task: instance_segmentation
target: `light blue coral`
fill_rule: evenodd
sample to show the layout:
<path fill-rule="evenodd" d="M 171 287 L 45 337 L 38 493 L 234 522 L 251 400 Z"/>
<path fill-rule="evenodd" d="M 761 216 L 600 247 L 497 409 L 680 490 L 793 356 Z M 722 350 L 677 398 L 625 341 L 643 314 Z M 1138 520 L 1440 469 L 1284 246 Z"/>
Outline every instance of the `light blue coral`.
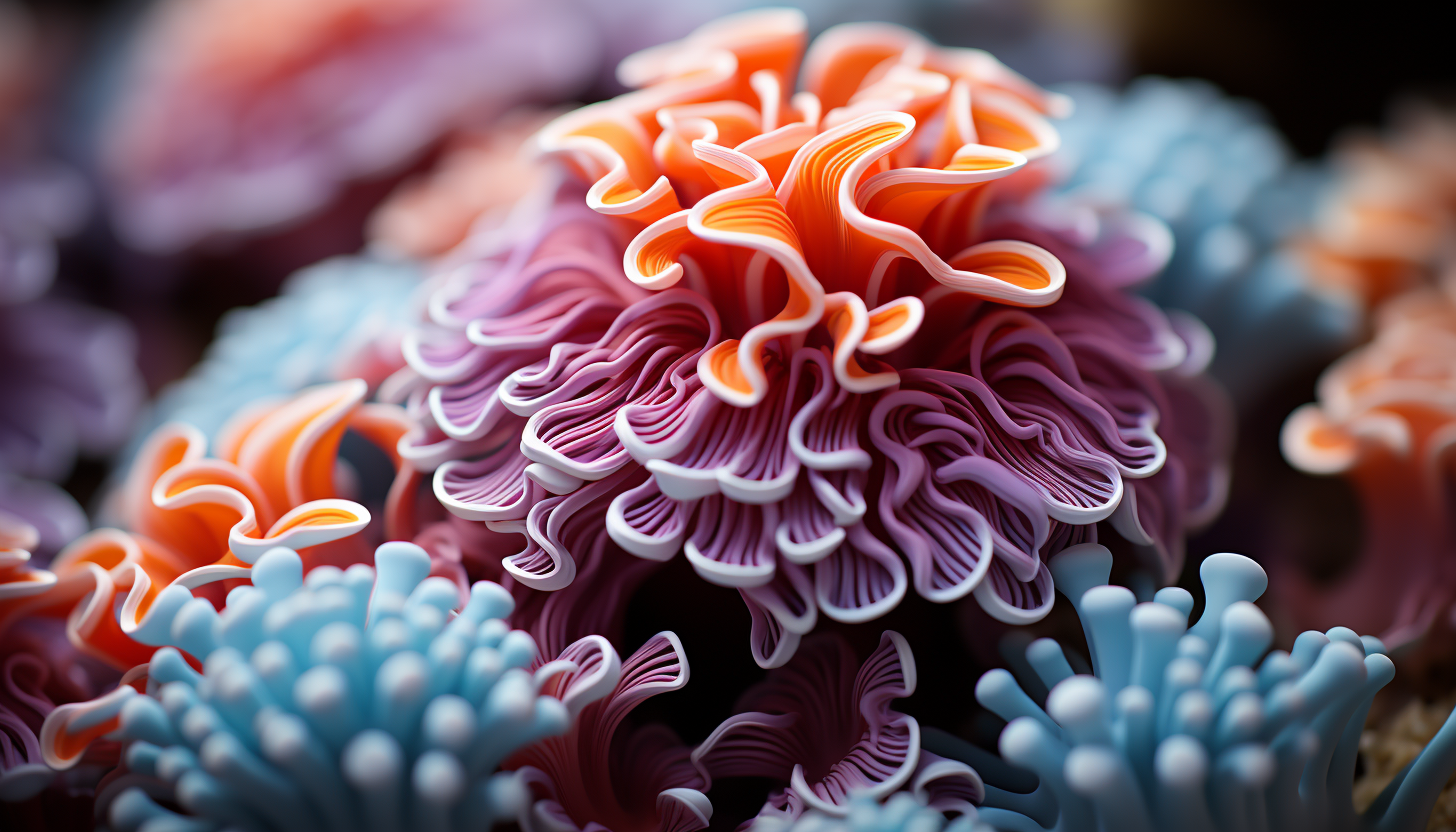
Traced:
<path fill-rule="evenodd" d="M 1219 349 L 1211 369 L 1241 403 L 1250 401 L 1292 371 L 1326 362 L 1354 341 L 1361 314 L 1342 299 L 1312 290 L 1297 259 L 1281 247 L 1309 223 L 1326 176 L 1315 167 L 1295 162 L 1279 134 L 1251 103 L 1225 96 L 1206 82 L 1144 77 L 1120 94 L 1097 85 L 1077 84 L 1060 89 L 1076 101 L 1073 116 L 1057 124 L 1063 145 L 1054 159 L 1064 194 L 1148 212 L 1166 222 L 1174 234 L 1174 252 L 1168 267 L 1143 290 L 1159 305 L 1191 312 L 1211 328 Z"/>
<path fill-rule="evenodd" d="M 388 333 L 409 324 L 416 309 L 410 298 L 423 277 L 420 264 L 371 256 L 340 256 L 309 266 L 290 277 L 279 296 L 254 306 L 232 310 L 220 322 L 216 338 L 199 364 L 187 376 L 164 389 L 124 458 L 129 460 L 152 429 L 168 421 L 183 421 L 198 427 L 211 438 L 238 411 L 256 401 L 286 396 L 312 384 L 337 379 L 340 362 L 357 349 L 368 348 L 372 338 L 387 341 Z"/>
<path fill-rule="evenodd" d="M 146 695 L 124 685 L 100 700 L 64 708 L 47 721 L 41 740 L 46 749 L 57 747 L 56 738 L 119 715 L 129 777 L 167 784 L 169 797 L 190 814 L 181 816 L 158 804 L 141 788 L 129 788 L 110 803 L 109 819 L 116 832 L 180 830 L 476 830 L 516 816 L 528 797 L 514 775 L 496 770 L 518 748 L 568 728 L 567 706 L 540 691 L 542 681 L 562 669 L 559 662 L 529 673 L 537 651 L 532 638 L 501 620 L 514 607 L 510 594 L 494 583 L 478 582 L 459 612 L 456 585 L 429 574 L 430 557 L 414 544 L 393 541 L 378 548 L 375 566 L 317 567 L 304 578 L 300 556 L 283 547 L 264 553 L 253 567 L 253 585 L 233 588 L 221 614 L 205 599 L 157 598 L 158 614 L 170 619 L 170 643 L 202 661 L 198 674 L 176 648 L 161 648 L 146 668 Z"/>
<path fill-rule="evenodd" d="M 1268 650 L 1274 634 L 1268 618 L 1252 603 L 1268 586 L 1264 571 L 1253 561 L 1233 553 L 1210 556 L 1200 568 L 1207 603 L 1197 623 L 1187 626 L 1194 599 L 1185 589 L 1165 588 L 1141 605 L 1127 588 L 1107 585 L 1113 557 L 1102 546 L 1087 543 L 1067 550 L 1049 563 L 1058 590 L 1072 600 L 1086 633 L 1094 675 L 1074 675 L 1060 644 L 1043 638 L 1028 646 L 1020 684 L 1006 669 L 986 672 L 975 687 L 978 702 L 1009 722 L 998 741 L 1003 759 L 1035 773 L 1041 781 L 1032 795 L 1017 795 L 989 787 L 979 818 L 1003 830 L 1085 832 L 1101 829 L 1140 832 L 1273 830 L 1419 832 L 1448 776 L 1456 766 L 1456 721 L 1448 721 L 1416 761 L 1360 816 L 1353 809 L 1352 786 L 1361 732 L 1374 696 L 1396 672 L 1378 640 L 1343 628 L 1300 634 L 1291 651 Z M 1044 711 L 1026 691 L 1047 692 Z"/>

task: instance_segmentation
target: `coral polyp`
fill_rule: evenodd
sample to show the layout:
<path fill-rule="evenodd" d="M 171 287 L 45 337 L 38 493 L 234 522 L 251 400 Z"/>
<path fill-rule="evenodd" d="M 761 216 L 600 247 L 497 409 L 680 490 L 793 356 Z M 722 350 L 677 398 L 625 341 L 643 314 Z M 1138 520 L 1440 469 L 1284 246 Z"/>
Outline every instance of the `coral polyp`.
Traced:
<path fill-rule="evenodd" d="M 453 582 L 429 575 L 430 557 L 411 543 L 389 543 L 377 550 L 374 566 L 318 567 L 304 575 L 302 559 L 290 549 L 274 548 L 252 566 L 252 584 L 233 589 L 221 614 L 200 597 L 169 610 L 168 643 L 115 690 L 96 700 L 59 707 L 48 717 L 40 739 L 48 763 L 60 769 L 75 763 L 88 742 L 105 733 L 123 741 L 125 773 L 116 780 L 107 818 L 117 830 L 257 828 L 276 829 L 474 829 L 516 816 L 527 800 L 516 775 L 498 770 L 519 748 L 568 728 L 568 704 L 541 691 L 556 675 L 576 669 L 569 661 L 554 662 L 532 672 L 537 650 L 532 638 L 503 622 L 513 606 L 509 593 L 494 583 L 477 582 L 462 607 Z M 187 811 L 182 817 L 156 802 L 160 798 Z"/>
<path fill-rule="evenodd" d="M 1033 641 L 1024 654 L 1029 674 L 1018 681 L 1008 670 L 990 670 L 976 685 L 976 700 L 1008 722 L 999 739 L 1001 755 L 1010 763 L 1034 771 L 1041 783 L 1030 797 L 990 791 L 979 817 L 993 825 L 1014 829 L 1047 828 L 1026 814 L 1028 802 L 1055 819 L 1055 829 L 1198 830 L 1306 829 L 1311 830 L 1413 830 L 1422 828 L 1456 758 L 1456 721 L 1449 721 L 1421 754 L 1364 813 L 1356 814 L 1352 795 L 1359 739 L 1374 696 L 1395 677 L 1395 667 L 1379 640 L 1342 627 L 1301 633 L 1290 650 L 1269 650 L 1274 634 L 1268 618 L 1252 603 L 1267 589 L 1267 577 L 1254 561 L 1232 553 L 1209 556 L 1200 569 L 1205 595 L 1202 615 L 1190 624 L 1193 596 L 1178 587 L 1159 590 L 1154 600 L 1138 603 L 1130 589 L 1107 585 L 1112 556 L 1101 547 L 1089 545 L 1064 551 L 1051 562 L 1059 590 L 1073 602 L 1085 630 L 1093 673 L 1074 675 L 1062 646 L 1051 638 Z M 1044 707 L 1032 699 L 1027 690 L 1046 690 Z"/>

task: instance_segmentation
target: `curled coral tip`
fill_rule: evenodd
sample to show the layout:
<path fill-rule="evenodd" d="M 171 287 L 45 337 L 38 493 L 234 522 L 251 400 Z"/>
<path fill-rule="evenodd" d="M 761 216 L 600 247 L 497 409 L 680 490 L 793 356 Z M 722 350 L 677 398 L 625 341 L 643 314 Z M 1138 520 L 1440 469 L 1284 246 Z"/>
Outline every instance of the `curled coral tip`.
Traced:
<path fill-rule="evenodd" d="M 620 658 L 607 640 L 600 636 L 588 636 L 568 646 L 548 667 L 559 665 L 560 669 L 538 685 L 542 692 L 560 699 L 571 717 L 575 718 L 587 705 L 607 697 L 618 687 L 622 674 L 622 666 Z M 544 675 L 538 670 L 538 680 Z"/>
<path fill-rule="evenodd" d="M 905 786 L 914 774 L 919 761 L 920 729 L 917 720 L 907 716 L 899 716 L 881 731 L 887 747 L 877 747 L 872 751 L 875 770 L 873 774 L 856 772 L 864 783 L 858 793 L 877 799 L 882 799 Z M 821 783 L 809 784 L 801 764 L 796 764 L 788 782 L 791 790 L 809 807 L 832 817 L 845 817 L 849 807 L 841 802 L 842 798 L 832 792 Z M 835 765 L 846 777 L 859 766 L 847 760 Z"/>
<path fill-rule="evenodd" d="M 712 347 L 698 359 L 697 373 L 707 388 L 722 401 L 738 407 L 751 407 L 759 403 L 766 393 L 766 382 L 760 370 L 750 363 L 748 369 L 740 359 L 741 343 L 735 339 L 730 339 Z"/>
<path fill-rule="evenodd" d="M 949 260 L 950 270 L 932 271 L 932 275 L 947 286 L 1018 306 L 1045 306 L 1060 299 L 1066 280 L 1065 266 L 1046 250 L 1031 244 L 1014 240 L 1004 240 L 977 244 L 958 253 Z"/>
<path fill-rule="evenodd" d="M 271 527 L 263 538 L 255 538 L 236 530 L 229 537 L 230 548 L 245 563 L 270 549 L 280 546 L 299 549 L 315 546 L 350 536 L 364 529 L 370 523 L 371 515 L 363 506 L 348 500 L 327 499 L 314 501 L 297 506 L 286 513 Z"/>
<path fill-rule="evenodd" d="M 123 685 L 104 696 L 88 702 L 72 703 L 59 706 L 47 716 L 40 734 L 40 742 L 45 763 L 54 769 L 61 770 L 71 768 L 79 761 L 87 746 L 96 739 L 116 729 L 119 725 L 122 708 L 137 692 L 133 687 Z"/>
<path fill-rule="evenodd" d="M 1043 565 L 1032 582 L 1016 586 L 999 578 L 995 582 L 984 580 L 976 585 L 974 594 L 981 607 L 995 619 L 1012 625 L 1023 625 L 1039 621 L 1049 613 L 1055 600 L 1052 576 Z"/>
<path fill-rule="evenodd" d="M 669 288 L 678 283 L 684 275 L 684 268 L 677 260 L 681 253 L 695 238 L 688 229 L 689 211 L 679 211 L 662 218 L 650 225 L 634 238 L 625 251 L 623 261 L 625 274 L 632 282 L 647 289 L 658 290 Z"/>
<path fill-rule="evenodd" d="M 698 790 L 678 787 L 662 790 L 657 797 L 656 806 L 662 829 L 674 832 L 683 832 L 706 828 L 710 823 L 714 809 L 707 796 Z"/>
<path fill-rule="evenodd" d="M 1342 473 L 1353 468 L 1361 457 L 1363 440 L 1372 440 L 1389 448 L 1398 455 L 1407 455 L 1413 444 L 1410 430 L 1404 419 L 1393 413 L 1372 413 L 1343 424 L 1334 421 L 1316 404 L 1305 404 L 1291 413 L 1281 430 L 1280 438 L 1281 452 L 1290 463 L 1310 473 L 1323 474 Z"/>
<path fill-rule="evenodd" d="M 31 558 L 30 550 L 39 544 L 39 534 L 35 527 L 4 511 L 0 511 L 0 603 L 41 593 L 57 583 L 57 576 L 51 571 L 33 568 L 29 565 Z"/>

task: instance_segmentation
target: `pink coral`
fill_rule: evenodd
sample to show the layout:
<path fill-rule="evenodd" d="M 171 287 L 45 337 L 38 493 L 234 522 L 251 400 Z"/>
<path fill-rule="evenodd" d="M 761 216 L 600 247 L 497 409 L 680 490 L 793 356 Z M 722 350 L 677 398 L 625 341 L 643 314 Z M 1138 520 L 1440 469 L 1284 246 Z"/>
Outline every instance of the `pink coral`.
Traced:
<path fill-rule="evenodd" d="M 1226 432 L 1199 375 L 1210 354 L 1206 332 L 1190 321 L 1175 322 L 1124 290 L 1160 269 L 1170 249 L 1166 230 L 1149 218 L 1026 203 L 1041 181 L 1035 160 L 1055 150 L 1057 136 L 1041 113 L 1063 105 L 977 50 L 941 50 L 894 26 L 846 26 L 824 34 L 800 61 L 805 25 L 797 13 L 773 10 L 729 18 L 624 62 L 621 75 L 643 89 L 560 117 L 537 140 L 591 186 L 566 183 L 538 229 L 442 275 L 430 305 L 430 323 L 405 342 L 409 370 L 390 383 L 416 421 L 400 452 L 434 477 L 435 494 L 453 515 L 526 539 L 503 568 L 529 589 L 561 591 L 619 549 L 651 562 L 683 555 L 706 581 L 739 589 L 751 611 L 753 656 L 764 667 L 784 664 L 821 613 L 840 622 L 868 621 L 896 606 L 910 588 L 939 603 L 974 595 L 994 617 L 1024 623 L 1046 614 L 1054 593 L 1042 559 L 1054 549 L 1095 537 L 1091 525 L 1106 519 L 1142 547 L 1160 580 L 1177 575 L 1186 527 L 1209 519 L 1221 504 Z"/>
<path fill-rule="evenodd" d="M 587 79 L 599 46 L 575 4 L 553 0 L 319 0 L 307 3 L 276 0 L 164 0 L 148 13 L 136 42 L 129 80 L 109 121 L 102 154 L 119 228 L 131 243 L 151 250 L 175 250 L 212 236 L 254 231 L 298 218 L 326 204 L 345 181 L 393 169 L 464 122 L 486 118 L 532 97 L 560 95 Z"/>
<path fill-rule="evenodd" d="M 941 810 L 972 814 L 985 791 L 973 769 L 921 750 L 919 722 L 891 709 L 890 701 L 915 693 L 916 669 L 908 643 L 897 632 L 885 632 L 873 654 L 857 668 L 852 653 L 840 639 L 816 636 L 787 666 L 772 671 L 768 679 L 748 690 L 738 702 L 739 713 L 724 722 L 692 753 L 693 763 L 709 778 L 745 776 L 772 778 L 787 787 L 771 796 L 760 814 L 792 819 L 809 809 L 843 817 L 854 797 L 882 798 L 900 789 L 913 790 L 922 802 Z"/>

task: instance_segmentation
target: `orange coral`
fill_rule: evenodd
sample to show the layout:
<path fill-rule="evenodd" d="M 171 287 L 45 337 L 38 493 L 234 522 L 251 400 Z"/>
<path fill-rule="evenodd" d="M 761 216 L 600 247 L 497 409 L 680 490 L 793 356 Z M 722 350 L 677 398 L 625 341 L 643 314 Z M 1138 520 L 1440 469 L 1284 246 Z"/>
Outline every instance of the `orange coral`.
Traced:
<path fill-rule="evenodd" d="M 1456 540 L 1449 517 L 1456 444 L 1456 301 L 1452 285 L 1445 292 L 1429 287 L 1413 290 L 1387 303 L 1377 314 L 1375 340 L 1332 365 L 1319 380 L 1318 402 L 1301 407 L 1287 419 L 1281 439 L 1286 459 L 1309 473 L 1341 474 L 1349 478 L 1361 494 L 1366 524 L 1366 554 L 1343 588 L 1318 603 L 1325 616 L 1365 630 L 1389 628 L 1381 637 L 1398 646 L 1422 634 L 1449 607 L 1456 594 Z"/>
<path fill-rule="evenodd" d="M 1306 272 L 1317 287 L 1347 298 L 1359 308 L 1368 309 L 1432 277 L 1456 230 L 1456 136 L 1456 119 L 1430 108 L 1411 108 L 1388 138 L 1365 137 L 1348 143 L 1337 153 L 1335 185 L 1320 209 L 1311 232 L 1294 245 L 1308 267 Z"/>
<path fill-rule="evenodd" d="M 624 256 L 628 278 L 648 289 L 665 289 L 681 281 L 710 298 L 732 334 L 701 357 L 697 372 L 715 395 L 737 406 L 752 406 L 766 395 L 765 349 L 776 338 L 799 344 L 821 324 L 833 340 L 835 378 L 847 389 L 864 394 L 896 384 L 895 370 L 865 365 L 860 356 L 884 354 L 906 343 L 923 321 L 925 305 L 948 292 L 962 292 L 1015 305 L 1044 306 L 1060 297 L 1066 272 L 1050 253 L 1020 241 L 978 241 L 978 219 L 993 182 L 1031 188 L 1040 181 L 1025 168 L 1057 147 L 1058 138 L 1042 114 L 1065 109 L 1064 98 L 1043 92 L 980 50 L 937 48 L 905 29 L 880 25 L 841 26 L 818 38 L 805 56 L 806 27 L 803 15 L 788 9 L 744 13 L 709 24 L 682 41 L 647 50 L 624 61 L 619 78 L 640 90 L 563 116 L 542 131 L 539 144 L 593 182 L 586 201 L 595 211 L 645 225 Z"/>
<path fill-rule="evenodd" d="M 249 576 L 251 562 L 276 545 L 300 550 L 308 568 L 326 563 L 342 565 L 368 560 L 368 545 L 354 537 L 370 523 L 370 514 L 361 504 L 338 498 L 333 472 L 340 438 L 349 426 L 391 450 L 403 430 L 403 414 L 395 407 L 362 404 L 366 385 L 356 380 L 312 388 L 286 401 L 241 412 L 220 434 L 213 457 L 206 456 L 206 438 L 193 427 L 176 422 L 158 429 L 144 446 L 119 494 L 120 514 L 128 530 L 101 529 L 82 537 L 60 553 L 50 567 L 55 583 L 45 592 L 0 605 L 0 630 L 22 615 L 69 615 L 68 634 L 77 647 L 124 670 L 145 662 L 163 634 L 149 632 L 151 614 L 169 587 L 195 588 Z M 412 477 L 407 474 L 398 480 L 385 513 L 393 518 L 403 515 Z M 118 621 L 115 598 L 125 590 Z"/>

